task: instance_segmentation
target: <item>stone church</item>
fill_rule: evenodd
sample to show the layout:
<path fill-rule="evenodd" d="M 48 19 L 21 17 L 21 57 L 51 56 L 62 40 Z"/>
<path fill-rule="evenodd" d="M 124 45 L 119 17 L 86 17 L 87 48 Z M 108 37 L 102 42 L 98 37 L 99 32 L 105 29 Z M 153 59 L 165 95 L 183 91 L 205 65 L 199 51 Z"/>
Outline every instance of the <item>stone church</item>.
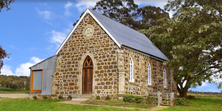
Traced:
<path fill-rule="evenodd" d="M 55 55 L 36 64 L 30 68 L 31 72 L 30 75 L 31 79 L 30 84 L 30 95 L 47 95 L 66 96 L 70 95 L 76 97 L 83 95 L 87 95 L 104 97 L 108 96 L 112 98 L 122 97 L 125 94 L 129 94 L 147 96 L 155 95 L 155 93 L 160 92 L 163 94 L 174 92 L 176 95 L 176 84 L 173 79 L 170 70 L 162 63 L 168 59 L 145 35 L 111 19 L 91 9 L 87 9 L 58 49 Z"/>

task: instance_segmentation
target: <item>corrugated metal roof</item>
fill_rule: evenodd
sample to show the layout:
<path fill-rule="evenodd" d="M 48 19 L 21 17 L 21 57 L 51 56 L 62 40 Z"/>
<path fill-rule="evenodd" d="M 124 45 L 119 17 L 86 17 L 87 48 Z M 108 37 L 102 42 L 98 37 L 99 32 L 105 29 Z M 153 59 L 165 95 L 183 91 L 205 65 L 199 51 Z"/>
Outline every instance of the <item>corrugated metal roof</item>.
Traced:
<path fill-rule="evenodd" d="M 57 55 L 54 55 L 50 57 L 39 62 L 30 67 L 29 68 L 29 69 L 33 68 L 38 65 L 52 58 L 57 58 Z"/>
<path fill-rule="evenodd" d="M 96 18 L 106 29 L 117 41 L 119 43 L 122 45 L 126 45 L 127 46 L 138 50 L 156 57 L 160 58 L 164 60 L 169 60 L 152 42 L 143 34 L 135 30 L 124 25 L 109 18 L 93 10 L 89 9 L 88 9 Z"/>

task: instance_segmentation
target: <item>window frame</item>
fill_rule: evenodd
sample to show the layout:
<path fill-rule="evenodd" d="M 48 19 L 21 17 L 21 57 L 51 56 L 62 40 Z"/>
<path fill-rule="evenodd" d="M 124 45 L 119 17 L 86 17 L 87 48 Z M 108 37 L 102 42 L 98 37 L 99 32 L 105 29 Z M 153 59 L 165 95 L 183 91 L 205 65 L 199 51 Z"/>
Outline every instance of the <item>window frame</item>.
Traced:
<path fill-rule="evenodd" d="M 148 76 L 147 78 L 148 82 L 147 81 L 148 85 L 152 85 L 152 70 L 150 62 L 148 62 L 147 72 Z"/>
<path fill-rule="evenodd" d="M 134 81 L 133 74 L 134 76 L 133 70 L 134 66 L 133 68 L 134 65 L 132 57 L 130 57 L 130 59 L 129 63 L 130 61 L 129 66 L 129 82 L 134 82 Z"/>
<path fill-rule="evenodd" d="M 40 92 L 41 94 L 42 90 L 42 84 L 43 74 L 43 70 L 32 70 L 31 73 L 31 84 L 30 91 L 31 93 L 36 92 Z M 34 80 L 34 72 L 36 71 L 41 71 L 42 72 L 41 81 L 41 90 L 33 90 Z"/>
<path fill-rule="evenodd" d="M 164 66 L 163 71 L 163 87 L 166 88 L 167 86 L 167 81 L 166 78 L 167 80 L 166 75 L 166 70 Z"/>

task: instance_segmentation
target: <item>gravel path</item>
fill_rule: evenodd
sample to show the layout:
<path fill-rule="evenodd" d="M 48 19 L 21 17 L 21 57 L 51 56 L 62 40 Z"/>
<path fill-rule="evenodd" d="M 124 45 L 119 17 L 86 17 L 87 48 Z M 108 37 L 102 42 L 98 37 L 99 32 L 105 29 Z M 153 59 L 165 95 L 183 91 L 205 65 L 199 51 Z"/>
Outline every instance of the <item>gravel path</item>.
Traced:
<path fill-rule="evenodd" d="M 29 94 L 0 94 L 0 97 L 5 98 L 29 98 Z"/>

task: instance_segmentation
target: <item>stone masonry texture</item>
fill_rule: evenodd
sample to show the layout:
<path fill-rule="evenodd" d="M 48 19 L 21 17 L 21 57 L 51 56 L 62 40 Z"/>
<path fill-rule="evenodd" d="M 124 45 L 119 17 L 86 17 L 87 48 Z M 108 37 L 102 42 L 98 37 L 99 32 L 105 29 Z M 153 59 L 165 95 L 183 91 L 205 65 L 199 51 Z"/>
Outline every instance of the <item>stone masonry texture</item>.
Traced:
<path fill-rule="evenodd" d="M 164 67 L 163 62 L 156 60 L 155 59 L 136 52 L 128 48 L 123 47 L 119 48 L 115 43 L 101 27 L 95 21 L 90 15 L 86 14 L 86 15 L 77 27 L 60 51 L 56 62 L 56 72 L 53 76 L 52 90 L 52 94 L 65 96 L 70 95 L 75 96 L 82 95 L 82 77 L 83 63 L 86 57 L 88 56 L 92 59 L 93 63 L 93 80 L 92 95 L 95 96 L 116 98 L 118 94 L 129 94 L 146 96 L 151 95 L 159 91 L 163 93 L 170 93 L 170 74 L 168 69 L 167 72 L 167 88 L 163 88 L 163 69 Z M 134 66 L 134 82 L 129 82 L 129 61 L 131 56 L 133 58 Z M 152 85 L 148 85 L 147 77 L 148 75 L 147 70 L 148 62 L 150 62 L 152 70 Z M 93 34 L 89 36 L 85 36 L 85 30 L 90 27 L 93 31 Z M 176 93 L 176 85 L 174 81 L 173 84 L 172 91 Z"/>

